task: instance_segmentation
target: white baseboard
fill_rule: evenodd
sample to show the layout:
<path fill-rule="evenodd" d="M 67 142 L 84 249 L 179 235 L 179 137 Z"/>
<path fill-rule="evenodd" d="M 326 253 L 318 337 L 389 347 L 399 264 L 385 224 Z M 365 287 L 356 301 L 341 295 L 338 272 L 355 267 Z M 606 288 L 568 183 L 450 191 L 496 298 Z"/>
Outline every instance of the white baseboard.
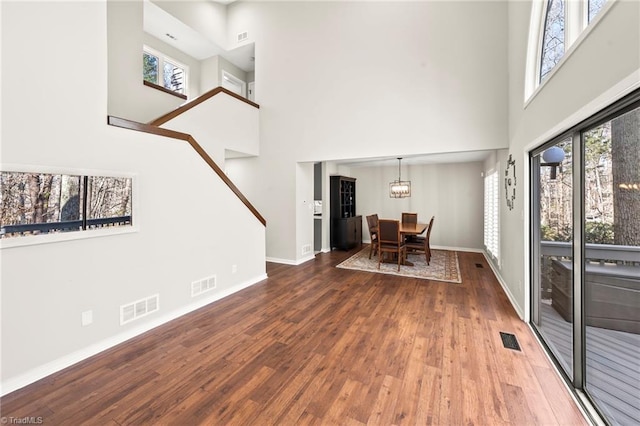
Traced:
<path fill-rule="evenodd" d="M 513 307 L 521 320 L 524 321 L 525 317 L 523 309 L 516 302 L 514 297 L 506 283 L 494 265 L 485 251 L 481 250 L 486 260 L 504 291 Z"/>
<path fill-rule="evenodd" d="M 264 274 L 202 299 L 147 322 L 82 349 L 40 366 L 16 377 L 7 380 L 0 385 L 0 395 L 5 395 L 26 386 L 50 375 L 124 342 L 141 334 L 203 307 L 266 279 L 268 275 Z"/>
<path fill-rule="evenodd" d="M 315 255 L 311 255 L 297 260 L 293 260 L 280 258 L 266 257 L 266 261 L 276 263 L 297 266 L 310 260 L 314 260 L 315 259 Z"/>
<path fill-rule="evenodd" d="M 483 253 L 484 251 L 481 249 L 473 248 L 455 247 L 445 246 L 431 245 L 430 248 L 435 249 L 454 251 L 471 252 Z"/>

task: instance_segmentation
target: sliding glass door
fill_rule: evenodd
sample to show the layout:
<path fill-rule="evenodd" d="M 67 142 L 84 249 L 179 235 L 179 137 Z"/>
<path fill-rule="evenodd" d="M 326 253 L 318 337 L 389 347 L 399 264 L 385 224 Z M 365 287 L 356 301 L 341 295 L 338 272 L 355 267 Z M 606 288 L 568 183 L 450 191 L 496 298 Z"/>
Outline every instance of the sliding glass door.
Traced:
<path fill-rule="evenodd" d="M 573 255 L 573 197 L 572 142 L 570 137 L 559 141 L 533 157 L 536 182 L 536 206 L 534 223 L 540 224 L 536 228 L 536 238 L 539 242 L 537 246 L 538 253 L 536 269 L 536 304 L 534 310 L 533 321 L 542 335 L 564 371 L 568 377 L 573 377 L 573 306 L 573 276 L 571 267 Z"/>
<path fill-rule="evenodd" d="M 636 92 L 531 152 L 531 241 L 532 323 L 558 365 L 574 388 L 583 391 L 601 416 L 614 425 L 640 425 L 640 92 Z"/>
<path fill-rule="evenodd" d="M 586 371 L 586 389 L 612 423 L 627 425 L 640 424 L 640 267 L 640 176 L 640 107 L 583 131 L 585 167 L 584 228 L 585 251 L 584 268 L 584 299 Z"/>

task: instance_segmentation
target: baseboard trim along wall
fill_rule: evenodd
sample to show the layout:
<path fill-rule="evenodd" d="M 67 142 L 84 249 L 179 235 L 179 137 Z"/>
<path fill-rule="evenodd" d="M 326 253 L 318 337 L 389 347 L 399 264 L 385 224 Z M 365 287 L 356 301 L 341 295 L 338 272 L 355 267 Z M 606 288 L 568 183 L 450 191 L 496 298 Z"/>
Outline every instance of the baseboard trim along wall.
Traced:
<path fill-rule="evenodd" d="M 230 295 L 266 279 L 268 275 L 264 274 L 214 294 L 209 297 L 185 306 L 154 319 L 139 326 L 113 336 L 109 338 L 46 364 L 42 365 L 14 378 L 12 378 L 1 384 L 0 395 L 5 395 L 35 382 L 50 375 L 124 342 L 148 331 Z"/>
<path fill-rule="evenodd" d="M 315 255 L 311 255 L 297 260 L 293 260 L 280 258 L 266 257 L 266 261 L 276 263 L 288 265 L 297 266 L 310 260 L 311 260 L 315 259 Z"/>
<path fill-rule="evenodd" d="M 482 252 L 487 262 L 494 273 L 499 282 L 513 307 L 521 320 L 524 321 L 525 316 L 524 315 L 524 310 L 517 303 L 514 297 L 506 283 L 494 265 L 490 260 L 489 256 L 486 252 L 482 250 Z"/>

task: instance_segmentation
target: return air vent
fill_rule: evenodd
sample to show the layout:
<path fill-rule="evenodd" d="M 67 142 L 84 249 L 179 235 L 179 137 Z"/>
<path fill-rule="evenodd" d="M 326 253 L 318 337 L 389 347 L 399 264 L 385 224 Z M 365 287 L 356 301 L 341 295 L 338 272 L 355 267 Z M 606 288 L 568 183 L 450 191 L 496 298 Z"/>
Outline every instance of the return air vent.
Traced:
<path fill-rule="evenodd" d="M 500 332 L 500 334 L 503 344 L 505 348 L 511 349 L 519 351 L 521 350 L 518 342 L 515 336 L 515 335 L 508 333 Z"/>
<path fill-rule="evenodd" d="M 216 275 L 214 275 L 209 277 L 198 280 L 191 283 L 191 297 L 194 297 L 211 290 L 216 288 L 216 281 L 217 283 Z"/>
<path fill-rule="evenodd" d="M 123 325 L 159 310 L 159 295 L 158 294 L 127 304 L 120 306 L 120 324 Z"/>
<path fill-rule="evenodd" d="M 303 256 L 304 255 L 307 254 L 311 252 L 311 245 L 304 245 L 302 248 L 301 252 Z"/>
<path fill-rule="evenodd" d="M 248 32 L 244 31 L 246 32 L 239 33 L 237 36 L 237 41 L 240 42 L 244 41 L 248 39 Z"/>

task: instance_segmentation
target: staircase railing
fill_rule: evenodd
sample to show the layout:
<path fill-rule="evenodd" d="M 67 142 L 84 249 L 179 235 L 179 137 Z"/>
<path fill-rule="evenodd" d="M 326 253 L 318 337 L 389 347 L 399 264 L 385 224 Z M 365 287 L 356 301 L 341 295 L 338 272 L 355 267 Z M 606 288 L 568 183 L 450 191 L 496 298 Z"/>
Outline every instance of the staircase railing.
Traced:
<path fill-rule="evenodd" d="M 201 157 L 222 180 L 243 203 L 262 224 L 266 226 L 266 220 L 248 200 L 222 170 L 191 135 L 184 133 L 162 128 L 155 124 L 146 124 L 112 116 L 108 116 L 108 124 L 117 127 L 148 133 L 171 138 L 185 141 L 189 143 Z M 217 88 L 225 91 L 227 89 Z M 197 98 L 194 102 L 201 98 Z"/>
<path fill-rule="evenodd" d="M 260 108 L 259 105 L 241 96 L 222 87 L 217 87 L 182 105 L 176 109 L 149 122 L 148 124 L 155 126 L 159 126 L 176 117 L 187 111 L 210 98 L 218 94 L 223 93 L 233 97 L 243 102 L 256 108 Z"/>

